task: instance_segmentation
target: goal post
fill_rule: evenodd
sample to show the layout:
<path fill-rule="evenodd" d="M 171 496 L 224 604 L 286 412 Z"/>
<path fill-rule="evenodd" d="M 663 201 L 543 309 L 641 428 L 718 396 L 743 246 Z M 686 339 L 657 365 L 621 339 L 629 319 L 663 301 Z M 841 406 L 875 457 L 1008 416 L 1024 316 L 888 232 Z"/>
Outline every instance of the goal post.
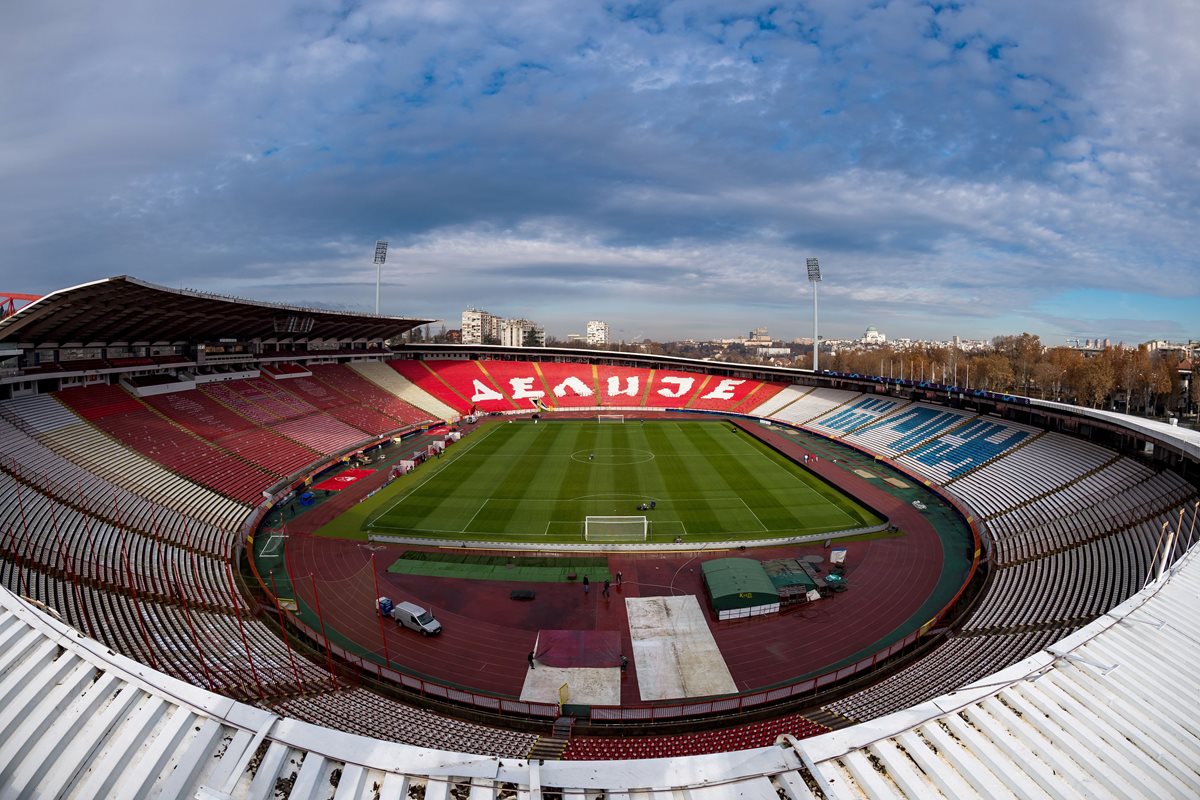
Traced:
<path fill-rule="evenodd" d="M 642 542 L 648 540 L 649 523 L 647 516 L 586 516 L 584 522 L 584 540 L 591 542 Z"/>
<path fill-rule="evenodd" d="M 624 420 L 624 414 L 598 414 L 596 418 L 598 423 L 604 424 L 607 423 L 623 424 Z"/>

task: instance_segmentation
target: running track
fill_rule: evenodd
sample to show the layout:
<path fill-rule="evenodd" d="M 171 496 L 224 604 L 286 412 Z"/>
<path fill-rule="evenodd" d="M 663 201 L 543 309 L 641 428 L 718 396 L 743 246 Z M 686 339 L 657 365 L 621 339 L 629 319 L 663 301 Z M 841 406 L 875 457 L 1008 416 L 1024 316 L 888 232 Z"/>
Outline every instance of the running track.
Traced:
<path fill-rule="evenodd" d="M 706 608 L 699 567 L 702 560 L 744 554 L 762 560 L 813 554 L 828 556 L 821 545 L 717 551 L 609 556 L 610 572 L 622 571 L 625 584 L 605 599 L 596 583 L 587 596 L 577 584 L 494 582 L 387 574 L 386 569 L 402 552 L 421 548 L 314 537 L 310 533 L 383 481 L 383 471 L 289 523 L 287 558 L 302 600 L 312 605 L 305 575 L 316 573 L 324 623 L 383 659 L 380 624 L 373 610 L 375 591 L 370 568 L 372 553 L 381 595 L 414 601 L 432 610 L 445 627 L 442 635 L 428 638 L 388 622 L 383 628 L 392 665 L 437 681 L 495 695 L 519 697 L 527 667 L 526 654 L 532 649 L 539 629 L 614 630 L 621 633 L 623 652 L 632 655 L 623 597 L 694 594 Z M 923 514 L 877 485 L 823 458 L 806 467 L 883 514 L 904 531 L 906 536 L 850 543 L 846 574 L 851 590 L 786 614 L 722 623 L 708 621 L 739 690 L 749 691 L 820 673 L 881 641 L 915 614 L 938 583 L 943 561 L 941 539 Z M 806 450 L 795 442 L 758 425 L 743 424 L 742 431 L 765 440 L 798 461 Z M 640 705 L 635 668 L 622 678 L 622 704 Z M 507 596 L 513 588 L 535 588 L 538 597 L 532 602 L 510 601 Z"/>

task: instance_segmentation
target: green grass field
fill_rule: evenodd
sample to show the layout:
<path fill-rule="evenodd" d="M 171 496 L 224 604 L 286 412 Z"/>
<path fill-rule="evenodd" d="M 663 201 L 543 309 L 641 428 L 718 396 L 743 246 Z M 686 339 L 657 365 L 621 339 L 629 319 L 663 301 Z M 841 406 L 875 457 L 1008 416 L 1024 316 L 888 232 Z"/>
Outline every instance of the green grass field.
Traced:
<path fill-rule="evenodd" d="M 603 424 L 592 421 L 520 422 L 483 428 L 447 450 L 447 456 L 429 462 L 322 528 L 321 535 L 364 538 L 371 533 L 469 541 L 582 542 L 585 516 L 646 515 L 650 521 L 650 540 L 659 542 L 758 539 L 839 531 L 880 524 L 879 517 L 778 453 L 723 421 L 628 421 L 623 424 Z M 637 505 L 654 500 L 658 506 L 652 511 L 637 511 Z"/>

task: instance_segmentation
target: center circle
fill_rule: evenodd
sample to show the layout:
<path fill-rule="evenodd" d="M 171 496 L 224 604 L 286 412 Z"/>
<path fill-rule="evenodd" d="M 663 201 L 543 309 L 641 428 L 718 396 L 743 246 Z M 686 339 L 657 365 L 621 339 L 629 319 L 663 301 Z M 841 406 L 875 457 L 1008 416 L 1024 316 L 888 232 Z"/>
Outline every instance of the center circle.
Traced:
<path fill-rule="evenodd" d="M 656 458 L 653 453 L 645 450 L 629 448 L 597 448 L 593 450 L 579 450 L 571 454 L 572 460 L 581 462 L 607 466 L 622 466 L 648 462 Z"/>

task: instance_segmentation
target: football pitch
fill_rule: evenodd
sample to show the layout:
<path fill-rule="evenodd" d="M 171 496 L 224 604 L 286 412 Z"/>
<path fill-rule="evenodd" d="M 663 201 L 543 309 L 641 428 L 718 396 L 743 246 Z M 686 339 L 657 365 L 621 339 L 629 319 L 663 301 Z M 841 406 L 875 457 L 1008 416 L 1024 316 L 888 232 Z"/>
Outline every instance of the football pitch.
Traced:
<path fill-rule="evenodd" d="M 319 534 L 357 538 L 377 534 L 476 542 L 578 543 L 584 540 L 585 518 L 592 516 L 645 516 L 649 523 L 649 541 L 666 543 L 762 539 L 835 532 L 881 524 L 879 517 L 785 457 L 724 421 L 547 421 L 537 424 L 522 420 L 513 424 L 499 423 L 481 429 L 449 448 L 443 458 L 432 460 L 320 529 Z M 638 506 L 654 502 L 653 510 L 639 510 Z"/>

